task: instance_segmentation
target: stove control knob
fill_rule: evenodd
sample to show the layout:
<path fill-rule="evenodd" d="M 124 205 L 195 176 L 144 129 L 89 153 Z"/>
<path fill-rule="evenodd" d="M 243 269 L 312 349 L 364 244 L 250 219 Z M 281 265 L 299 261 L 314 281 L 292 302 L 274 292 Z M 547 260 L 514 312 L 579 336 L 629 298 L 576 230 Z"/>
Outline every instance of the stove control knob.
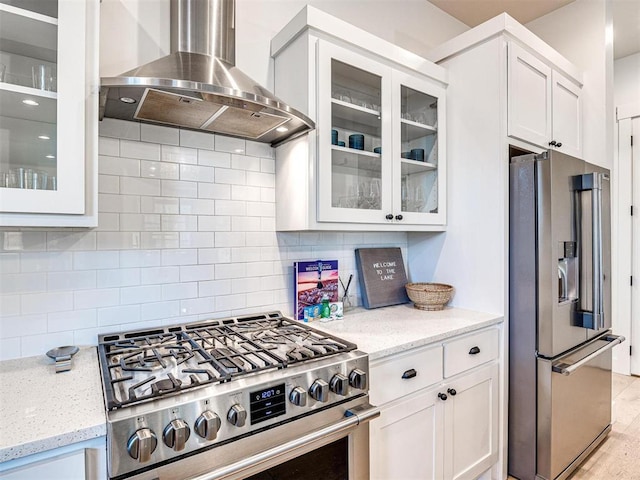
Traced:
<path fill-rule="evenodd" d="M 328 399 L 329 385 L 326 381 L 320 379 L 316 379 L 311 386 L 309 390 L 310 396 L 316 400 L 322 402 L 327 402 Z"/>
<path fill-rule="evenodd" d="M 150 460 L 152 454 L 156 448 L 157 444 L 157 438 L 153 431 L 148 428 L 143 428 L 136 431 L 129 439 L 127 443 L 127 451 L 132 458 L 138 460 L 140 463 L 144 463 Z"/>
<path fill-rule="evenodd" d="M 245 425 L 246 417 L 247 417 L 247 413 L 245 408 L 238 404 L 234 404 L 228 412 L 227 417 L 228 421 L 237 427 L 241 427 Z"/>
<path fill-rule="evenodd" d="M 184 449 L 187 441 L 190 435 L 190 428 L 182 419 L 174 419 L 164 428 L 163 437 L 164 443 L 169 447 L 176 451 L 180 451 Z"/>
<path fill-rule="evenodd" d="M 221 420 L 215 413 L 209 410 L 206 410 L 198 417 L 194 425 L 194 429 L 198 435 L 206 440 L 215 440 L 218 432 L 221 426 Z"/>
<path fill-rule="evenodd" d="M 298 387 L 293 388 L 289 395 L 290 402 L 297 406 L 301 407 L 306 405 L 307 401 L 307 393 L 302 387 L 296 386 Z"/>
<path fill-rule="evenodd" d="M 349 377 L 349 383 L 352 387 L 357 389 L 364 390 L 367 388 L 367 373 L 360 369 L 356 368 L 350 372 Z"/>
<path fill-rule="evenodd" d="M 334 375 L 330 381 L 330 390 L 335 393 L 344 397 L 347 393 L 348 381 L 347 377 L 339 373 Z"/>

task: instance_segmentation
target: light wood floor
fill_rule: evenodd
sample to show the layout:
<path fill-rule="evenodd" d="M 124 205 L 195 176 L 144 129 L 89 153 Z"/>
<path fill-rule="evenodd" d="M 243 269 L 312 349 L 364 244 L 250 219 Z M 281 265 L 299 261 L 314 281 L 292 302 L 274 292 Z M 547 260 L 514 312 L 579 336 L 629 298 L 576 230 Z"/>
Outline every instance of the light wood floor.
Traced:
<path fill-rule="evenodd" d="M 612 423 L 612 430 L 605 440 L 585 461 L 574 473 L 569 480 L 640 480 L 640 377 L 635 377 L 613 374 L 612 394 L 613 398 Z M 513 476 L 508 479 L 513 480 Z"/>

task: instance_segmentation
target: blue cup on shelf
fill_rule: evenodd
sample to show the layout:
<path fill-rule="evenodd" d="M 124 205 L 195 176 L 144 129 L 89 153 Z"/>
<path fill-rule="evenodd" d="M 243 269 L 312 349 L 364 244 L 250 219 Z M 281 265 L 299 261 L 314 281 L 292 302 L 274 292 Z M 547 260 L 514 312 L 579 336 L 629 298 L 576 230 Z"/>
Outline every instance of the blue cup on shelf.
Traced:
<path fill-rule="evenodd" d="M 373 150 L 374 153 L 381 154 L 381 147 L 375 147 Z"/>
<path fill-rule="evenodd" d="M 353 134 L 349 136 L 349 148 L 357 149 L 360 150 L 364 150 L 364 135 L 362 134 Z"/>
<path fill-rule="evenodd" d="M 334 129 L 332 129 L 331 132 L 331 141 L 332 145 L 338 145 L 338 131 Z"/>
<path fill-rule="evenodd" d="M 344 141 L 338 141 L 338 146 L 343 147 L 345 147 L 346 146 Z"/>
<path fill-rule="evenodd" d="M 401 158 L 407 159 L 411 159 L 411 152 L 402 152 L 401 154 Z"/>
<path fill-rule="evenodd" d="M 410 153 L 411 155 L 411 159 L 419 161 L 424 161 L 425 150 L 420 148 L 418 149 L 412 149 Z"/>

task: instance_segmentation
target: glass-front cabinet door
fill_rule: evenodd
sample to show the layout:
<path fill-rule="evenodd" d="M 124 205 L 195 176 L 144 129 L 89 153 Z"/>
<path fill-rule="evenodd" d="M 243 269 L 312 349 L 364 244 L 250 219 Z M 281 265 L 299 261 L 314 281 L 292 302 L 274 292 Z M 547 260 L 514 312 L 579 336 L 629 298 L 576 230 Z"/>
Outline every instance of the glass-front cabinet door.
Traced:
<path fill-rule="evenodd" d="M 391 172 L 390 158 L 391 144 L 391 69 L 354 52 L 320 40 L 318 46 L 319 50 L 318 77 L 318 120 L 317 131 L 318 153 L 318 179 L 317 184 L 318 220 L 354 223 L 381 223 L 392 209 Z"/>
<path fill-rule="evenodd" d="M 85 72 L 86 57 L 85 44 L 86 6 L 84 1 L 62 0 L 0 0 L 0 212 L 84 214 L 85 176 L 84 172 L 85 152 L 84 142 L 86 89 Z"/>
<path fill-rule="evenodd" d="M 443 114 L 446 110 L 445 103 L 445 90 L 419 78 L 394 70 L 393 92 L 394 96 L 393 135 L 394 140 L 393 153 L 394 198 L 393 205 L 395 220 L 413 224 L 420 223 L 445 224 L 445 200 L 446 196 L 445 165 L 440 160 L 445 158 L 445 147 L 444 136 L 439 133 L 439 129 L 444 126 Z"/>

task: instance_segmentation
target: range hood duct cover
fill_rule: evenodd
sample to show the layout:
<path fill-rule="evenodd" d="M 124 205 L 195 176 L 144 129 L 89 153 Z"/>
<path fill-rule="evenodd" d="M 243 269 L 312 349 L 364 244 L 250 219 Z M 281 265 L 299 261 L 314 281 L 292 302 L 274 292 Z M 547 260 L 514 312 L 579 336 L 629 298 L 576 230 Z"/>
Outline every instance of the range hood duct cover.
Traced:
<path fill-rule="evenodd" d="M 297 137 L 315 128 L 313 121 L 298 111 L 290 107 L 241 71 L 235 65 L 235 2 L 231 0 L 171 0 L 171 54 L 124 73 L 119 76 L 101 78 L 100 118 L 106 117 L 155 123 L 224 134 L 277 145 Z"/>

